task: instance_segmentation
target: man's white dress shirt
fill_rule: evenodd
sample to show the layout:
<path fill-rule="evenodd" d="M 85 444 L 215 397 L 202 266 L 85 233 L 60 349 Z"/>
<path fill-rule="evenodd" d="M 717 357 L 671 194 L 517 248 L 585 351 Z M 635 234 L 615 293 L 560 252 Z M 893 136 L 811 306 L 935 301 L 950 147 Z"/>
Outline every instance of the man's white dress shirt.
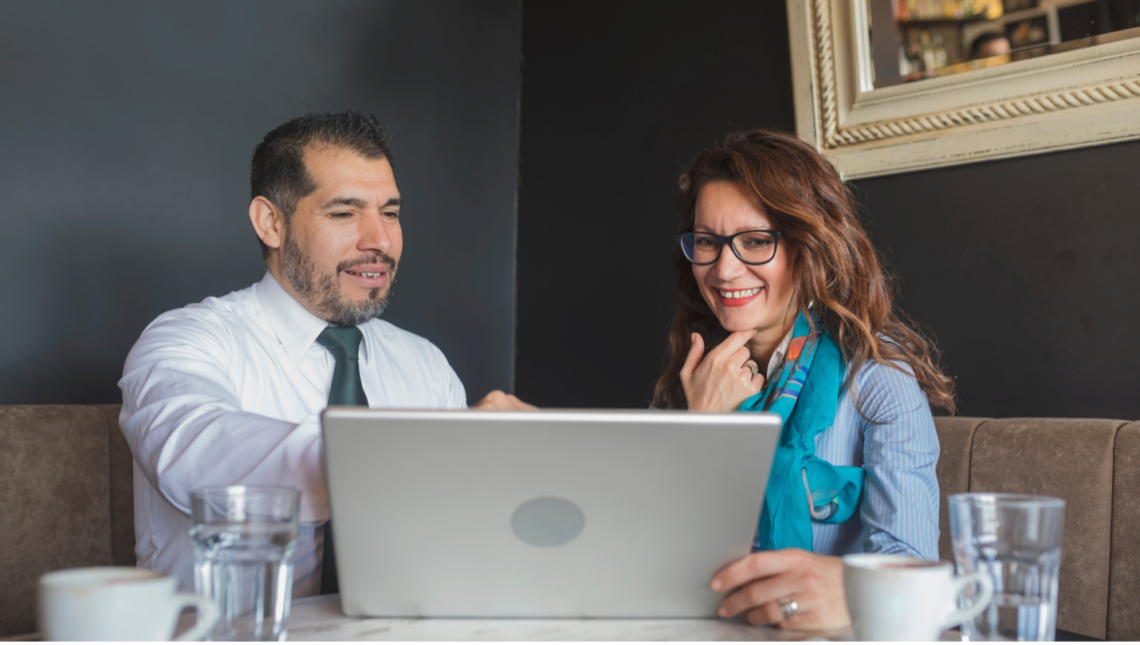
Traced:
<path fill-rule="evenodd" d="M 163 314 L 147 327 L 129 354 L 119 386 L 124 396 L 119 422 L 134 456 L 136 551 L 139 566 L 175 574 L 182 589 L 193 588 L 193 555 L 189 534 L 190 490 L 207 485 L 273 484 L 294 486 L 302 491 L 300 517 L 302 524 L 295 558 L 294 597 L 319 594 L 324 524 L 329 519 L 318 414 L 326 407 L 336 359 L 315 340 L 328 323 L 306 310 L 268 273 L 257 285 Z M 428 341 L 376 318 L 359 326 L 363 336 L 359 357 L 361 380 L 371 408 L 466 408 L 465 389 L 439 349 Z"/>

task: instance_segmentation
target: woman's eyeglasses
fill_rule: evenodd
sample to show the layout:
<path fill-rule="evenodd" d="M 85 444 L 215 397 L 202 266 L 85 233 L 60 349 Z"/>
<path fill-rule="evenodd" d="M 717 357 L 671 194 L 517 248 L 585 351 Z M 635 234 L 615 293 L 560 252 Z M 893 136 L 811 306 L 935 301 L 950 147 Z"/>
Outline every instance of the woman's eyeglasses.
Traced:
<path fill-rule="evenodd" d="M 770 262 L 775 255 L 782 232 L 770 230 L 751 230 L 739 232 L 733 235 L 724 236 L 703 232 L 693 232 L 683 233 L 676 236 L 686 258 L 695 265 L 709 265 L 719 260 L 724 245 L 730 246 L 733 252 L 741 262 L 751 265 L 760 265 Z"/>

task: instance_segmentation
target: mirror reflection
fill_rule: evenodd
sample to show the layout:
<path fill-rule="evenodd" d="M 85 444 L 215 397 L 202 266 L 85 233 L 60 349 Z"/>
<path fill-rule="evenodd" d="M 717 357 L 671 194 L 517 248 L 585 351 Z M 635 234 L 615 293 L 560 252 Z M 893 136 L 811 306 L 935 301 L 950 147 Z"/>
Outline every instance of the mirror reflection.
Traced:
<path fill-rule="evenodd" d="M 933 77 L 978 69 L 1128 38 L 1140 36 L 1140 0 L 861 0 L 868 3 L 875 88 L 879 88 Z"/>

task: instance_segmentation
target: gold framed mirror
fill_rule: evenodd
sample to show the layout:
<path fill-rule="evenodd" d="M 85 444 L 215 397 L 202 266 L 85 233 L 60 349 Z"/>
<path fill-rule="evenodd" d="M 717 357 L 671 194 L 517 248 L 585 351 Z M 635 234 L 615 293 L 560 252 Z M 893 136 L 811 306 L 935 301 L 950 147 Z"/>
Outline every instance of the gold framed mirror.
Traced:
<path fill-rule="evenodd" d="M 871 33 L 873 17 L 884 23 L 881 11 L 872 16 L 873 2 L 888 2 L 887 7 L 902 7 L 907 0 L 787 0 L 797 132 L 833 161 L 846 180 L 1124 141 L 1140 138 L 1140 29 L 1132 28 L 1083 40 L 1079 48 L 1052 43 L 1036 57 L 1016 56 L 956 66 L 950 65 L 926 75 L 911 75 L 910 82 L 875 83 L 875 53 L 879 54 L 879 69 L 884 69 L 883 47 L 876 50 Z M 900 67 L 905 68 L 903 46 L 899 50 Z"/>

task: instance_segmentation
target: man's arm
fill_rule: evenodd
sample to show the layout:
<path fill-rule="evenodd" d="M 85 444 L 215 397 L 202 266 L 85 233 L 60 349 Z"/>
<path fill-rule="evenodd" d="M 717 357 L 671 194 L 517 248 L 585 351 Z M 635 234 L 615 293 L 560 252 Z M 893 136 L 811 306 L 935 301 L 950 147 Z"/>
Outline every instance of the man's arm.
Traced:
<path fill-rule="evenodd" d="M 229 369 L 236 347 L 222 326 L 196 316 L 164 316 L 148 327 L 128 357 L 120 385 L 124 397 L 119 424 L 144 475 L 174 506 L 189 514 L 191 489 L 206 485 L 271 484 L 294 486 L 302 491 L 300 520 L 309 524 L 329 519 L 318 418 L 315 413 L 296 423 L 244 411 Z"/>

